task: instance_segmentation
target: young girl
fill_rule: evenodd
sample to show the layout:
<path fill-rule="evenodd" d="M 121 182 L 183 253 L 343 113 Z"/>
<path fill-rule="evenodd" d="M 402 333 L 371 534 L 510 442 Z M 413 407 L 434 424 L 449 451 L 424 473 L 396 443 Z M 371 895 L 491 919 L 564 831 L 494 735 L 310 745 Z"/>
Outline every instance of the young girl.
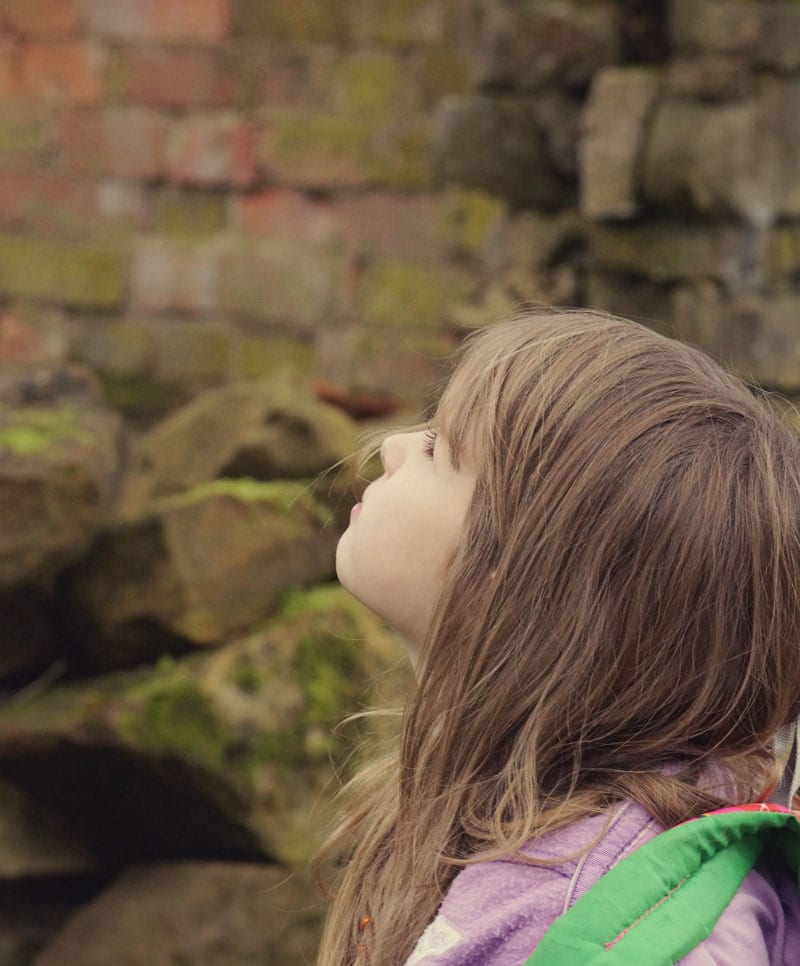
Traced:
<path fill-rule="evenodd" d="M 746 387 L 700 352 L 627 321 L 586 312 L 539 311 L 487 330 L 470 342 L 428 427 L 386 438 L 381 448 L 384 474 L 367 488 L 338 547 L 337 570 L 344 587 L 398 629 L 407 642 L 418 683 L 405 714 L 398 752 L 365 768 L 350 786 L 349 812 L 327 849 L 347 856 L 329 915 L 319 958 L 320 966 L 420 964 L 523 964 L 551 925 L 619 861 L 665 830 L 725 805 L 768 800 L 782 773 L 772 740 L 800 714 L 800 446 L 794 434 Z M 800 906 L 796 884 L 780 864 L 763 861 L 750 871 L 708 938 L 681 962 L 738 966 L 800 963 Z"/>

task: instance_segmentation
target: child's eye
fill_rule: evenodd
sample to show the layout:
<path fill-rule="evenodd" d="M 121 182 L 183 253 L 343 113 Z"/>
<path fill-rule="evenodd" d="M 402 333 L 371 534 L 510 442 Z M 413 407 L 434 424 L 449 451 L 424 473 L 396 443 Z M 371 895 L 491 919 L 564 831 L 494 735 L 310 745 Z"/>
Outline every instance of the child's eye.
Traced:
<path fill-rule="evenodd" d="M 435 447 L 438 431 L 432 428 L 428 428 L 424 433 L 423 450 L 425 456 L 432 459 L 434 457 Z"/>

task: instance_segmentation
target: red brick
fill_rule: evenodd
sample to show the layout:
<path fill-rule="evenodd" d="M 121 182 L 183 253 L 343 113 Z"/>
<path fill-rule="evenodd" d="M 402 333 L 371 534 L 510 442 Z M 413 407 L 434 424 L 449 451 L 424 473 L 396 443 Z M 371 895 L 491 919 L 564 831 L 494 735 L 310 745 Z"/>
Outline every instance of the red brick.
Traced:
<path fill-rule="evenodd" d="M 274 238 L 311 245 L 325 244 L 337 237 L 337 220 L 331 203 L 317 199 L 296 191 L 276 189 L 249 196 L 243 196 L 235 200 L 233 212 L 235 225 L 247 235 L 257 238 Z"/>
<path fill-rule="evenodd" d="M 61 140 L 63 163 L 69 173 L 81 175 L 109 174 L 117 177 L 153 180 L 164 175 L 164 150 L 168 121 L 164 116 L 144 108 L 112 108 L 99 113 L 79 111 L 71 112 L 62 119 Z"/>
<path fill-rule="evenodd" d="M 8 311 L 0 311 L 0 365 L 12 363 L 35 364 L 44 364 L 64 361 L 64 348 L 63 325 L 57 317 L 46 320 L 40 320 L 39 324 Z M 62 335 L 56 334 L 60 328 Z"/>
<path fill-rule="evenodd" d="M 443 255 L 444 245 L 442 226 L 441 202 L 432 195 L 393 195 L 382 192 L 339 196 L 336 205 L 342 239 L 359 253 L 372 253 L 413 257 Z"/>
<path fill-rule="evenodd" d="M 76 32 L 78 25 L 78 16 L 74 0 L 0 0 L 0 21 L 4 20 L 15 32 L 30 35 L 66 36 Z"/>
<path fill-rule="evenodd" d="M 96 46 L 82 42 L 61 41 L 45 43 L 34 43 L 23 46 L 20 61 L 21 84 L 27 96 L 37 99 L 58 99 L 81 105 L 91 105 L 99 102 L 103 94 L 102 76 L 104 68 L 105 53 Z"/>
<path fill-rule="evenodd" d="M 226 40 L 229 32 L 229 19 L 228 0 L 102 0 L 85 4 L 85 19 L 89 30 L 97 35 L 111 40 L 132 41 L 142 40 L 160 43 L 183 42 L 213 44 Z"/>
<path fill-rule="evenodd" d="M 16 102 L 22 97 L 22 81 L 19 66 L 20 48 L 10 37 L 0 37 L 0 101 Z"/>
<path fill-rule="evenodd" d="M 232 184 L 241 188 L 252 184 L 256 176 L 255 147 L 255 135 L 251 126 L 232 113 L 196 114 L 171 125 L 167 159 L 168 175 L 174 182 L 202 185 Z"/>
<path fill-rule="evenodd" d="M 97 230 L 99 224 L 111 223 L 141 227 L 145 224 L 143 189 L 138 185 L 119 182 L 76 181 L 71 179 L 19 174 L 0 176 L 0 224 L 5 229 L 33 229 L 39 233 L 62 236 L 86 236 Z"/>
<path fill-rule="evenodd" d="M 122 94 L 127 101 L 158 108 L 223 107 L 231 104 L 235 91 L 235 82 L 231 73 L 226 70 L 216 50 L 172 50 L 161 48 L 132 48 L 124 53 L 125 78 Z"/>
<path fill-rule="evenodd" d="M 18 102 L 8 103 L 0 102 L 0 172 L 24 172 L 49 170 L 54 155 L 52 123 L 49 111 L 43 109 L 38 105 L 25 105 Z"/>

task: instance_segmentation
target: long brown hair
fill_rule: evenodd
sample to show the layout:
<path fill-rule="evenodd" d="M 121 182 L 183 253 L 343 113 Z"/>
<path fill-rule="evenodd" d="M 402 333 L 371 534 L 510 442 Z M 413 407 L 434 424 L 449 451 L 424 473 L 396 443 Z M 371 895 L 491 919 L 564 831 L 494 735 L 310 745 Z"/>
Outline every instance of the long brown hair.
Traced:
<path fill-rule="evenodd" d="M 399 751 L 365 768 L 349 787 L 349 811 L 325 851 L 347 855 L 320 949 L 320 966 L 343 966 L 363 961 L 385 966 L 404 963 L 461 865 L 517 852 L 529 839 L 624 800 L 636 800 L 666 827 L 732 800 L 756 800 L 776 777 L 770 737 L 800 711 L 800 446 L 794 434 L 747 387 L 700 352 L 625 320 L 590 313 L 542 311 L 491 328 L 471 340 L 439 404 L 435 421 L 448 438 L 455 460 L 470 460 L 478 472 L 474 498 L 418 668 L 418 685 L 404 716 Z M 725 780 L 708 784 L 715 769 Z"/>

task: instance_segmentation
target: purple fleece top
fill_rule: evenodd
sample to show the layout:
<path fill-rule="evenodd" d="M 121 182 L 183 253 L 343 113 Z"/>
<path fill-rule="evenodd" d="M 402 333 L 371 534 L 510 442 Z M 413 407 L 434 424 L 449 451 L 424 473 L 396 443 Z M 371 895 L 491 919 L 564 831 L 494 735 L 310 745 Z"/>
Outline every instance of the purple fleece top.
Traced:
<path fill-rule="evenodd" d="M 636 848 L 664 830 L 642 807 L 628 802 L 619 808 L 605 834 L 587 853 L 548 867 L 532 865 L 510 858 L 467 866 L 456 876 L 438 912 L 418 942 L 405 966 L 521 966 L 554 920 L 560 916 L 606 872 Z M 759 864 L 749 873 L 707 940 L 680 961 L 681 966 L 800 966 L 800 892 L 787 870 Z M 608 816 L 593 816 L 539 838 L 524 851 L 533 857 L 559 858 L 580 852 L 601 833 Z"/>

